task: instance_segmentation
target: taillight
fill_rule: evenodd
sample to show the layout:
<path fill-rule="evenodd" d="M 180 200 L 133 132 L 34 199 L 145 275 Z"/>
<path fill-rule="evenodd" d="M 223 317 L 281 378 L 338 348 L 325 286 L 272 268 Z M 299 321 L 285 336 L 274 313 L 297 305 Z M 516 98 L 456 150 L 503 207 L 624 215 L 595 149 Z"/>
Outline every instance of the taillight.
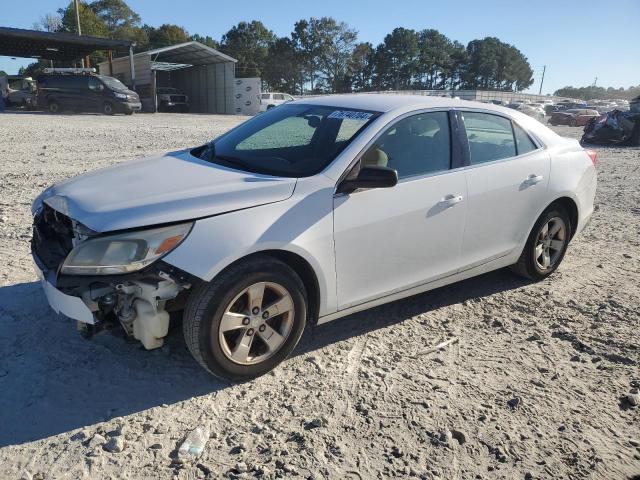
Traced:
<path fill-rule="evenodd" d="M 593 164 L 595 167 L 597 164 L 597 152 L 594 150 L 587 149 L 585 151 L 589 157 L 590 157 Z"/>

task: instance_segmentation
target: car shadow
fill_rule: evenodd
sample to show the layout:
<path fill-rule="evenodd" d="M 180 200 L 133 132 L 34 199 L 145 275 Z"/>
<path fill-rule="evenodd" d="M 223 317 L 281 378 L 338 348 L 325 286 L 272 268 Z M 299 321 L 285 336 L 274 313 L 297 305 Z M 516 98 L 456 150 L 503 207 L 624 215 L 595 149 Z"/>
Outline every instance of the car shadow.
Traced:
<path fill-rule="evenodd" d="M 231 385 L 209 375 L 191 357 L 183 340 L 180 328 L 173 328 L 167 338 L 165 347 L 150 352 L 143 349 L 137 341 L 124 339 L 121 335 L 101 334 L 88 343 L 75 332 L 72 321 L 51 311 L 38 282 L 32 282 L 0 287 L 0 426 L 0 447 L 33 441 L 111 419 L 217 392 Z M 355 314 L 327 324 L 310 328 L 293 355 L 304 355 L 330 344 L 386 327 L 425 312 L 522 286 L 526 283 L 506 271 L 496 271 L 482 276 Z"/>
<path fill-rule="evenodd" d="M 338 342 L 396 324 L 418 315 L 456 304 L 460 304 L 468 300 L 481 298 L 497 293 L 515 289 L 527 285 L 528 281 L 516 276 L 507 269 L 501 269 L 459 282 L 399 300 L 341 318 L 326 324 L 314 326 L 309 330 L 297 348 L 293 355 L 303 355 L 322 348 L 329 344 Z"/>

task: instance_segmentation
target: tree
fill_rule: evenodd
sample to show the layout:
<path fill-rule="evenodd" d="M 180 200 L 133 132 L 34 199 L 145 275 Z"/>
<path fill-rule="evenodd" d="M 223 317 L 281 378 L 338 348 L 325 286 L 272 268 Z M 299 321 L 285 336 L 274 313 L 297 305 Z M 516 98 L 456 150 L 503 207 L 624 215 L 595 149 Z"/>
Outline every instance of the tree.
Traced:
<path fill-rule="evenodd" d="M 262 76 L 269 54 L 269 48 L 276 38 L 272 31 L 268 29 L 259 21 L 253 21 L 251 22 L 241 22 L 237 25 L 231 28 L 222 38 L 220 48 L 223 52 L 237 60 L 236 71 L 241 76 Z"/>
<path fill-rule="evenodd" d="M 511 45 L 502 42 L 494 37 L 486 37 L 485 39 L 470 41 L 467 47 L 468 61 L 466 70 L 463 76 L 464 80 L 464 87 L 474 89 L 480 88 L 493 90 L 518 91 L 526 89 L 533 83 L 533 72 L 526 58 L 518 49 Z"/>
<path fill-rule="evenodd" d="M 46 14 L 40 18 L 39 22 L 34 23 L 34 29 L 49 32 L 59 32 L 62 28 L 62 19 L 60 15 L 52 14 Z"/>
<path fill-rule="evenodd" d="M 374 84 L 381 89 L 391 89 L 395 90 L 410 89 L 417 69 L 418 55 L 419 50 L 418 45 L 419 41 L 418 34 L 413 30 L 400 27 L 394 29 L 391 33 L 385 36 L 383 43 L 376 48 L 375 61 L 375 65 L 376 73 L 374 79 Z"/>
<path fill-rule="evenodd" d="M 90 6 L 84 2 L 78 2 L 80 23 L 82 34 L 85 35 L 100 37 L 109 37 L 109 31 L 104 21 L 98 17 L 98 16 Z M 70 1 L 67 7 L 58 10 L 58 14 L 60 18 L 60 28 L 56 31 L 72 33 L 77 33 L 76 15 L 74 2 Z"/>
<path fill-rule="evenodd" d="M 89 5 L 83 2 L 78 2 L 80 23 L 82 34 L 97 37 L 109 37 L 109 32 L 106 25 L 97 15 Z M 72 33 L 77 33 L 76 13 L 75 9 L 74 2 L 70 1 L 67 7 L 59 9 L 58 13 L 60 20 L 60 26 L 57 31 Z M 91 66 L 107 60 L 104 52 L 98 51 L 89 56 Z M 32 65 L 27 66 L 31 71 L 39 67 Z M 68 66 L 63 61 L 63 64 L 57 66 Z"/>
<path fill-rule="evenodd" d="M 372 89 L 372 84 L 375 68 L 375 51 L 370 43 L 358 43 L 353 50 L 349 64 L 349 72 L 351 80 L 351 86 L 354 91 L 367 91 Z"/>
<path fill-rule="evenodd" d="M 293 40 L 287 37 L 283 37 L 276 39 L 270 47 L 266 64 L 263 73 L 263 80 L 269 89 L 276 91 L 282 91 L 294 94 L 303 92 L 304 76 L 304 72 L 299 53 Z"/>
<path fill-rule="evenodd" d="M 120 31 L 133 27 L 138 27 L 141 22 L 140 16 L 135 12 L 122 0 L 96 0 L 89 5 L 96 14 L 105 24 L 110 33 L 115 35 Z"/>
<path fill-rule="evenodd" d="M 317 34 L 321 40 L 322 48 L 320 49 L 318 61 L 319 73 L 324 86 L 329 91 L 335 93 L 351 92 L 351 84 L 349 66 L 352 55 L 357 39 L 357 31 L 350 28 L 345 22 L 338 22 L 332 18 L 328 17 L 322 17 L 316 26 Z"/>
<path fill-rule="evenodd" d="M 214 39 L 210 36 L 202 36 L 198 34 L 193 34 L 190 39 L 193 41 L 196 41 L 203 44 L 215 49 L 219 49 L 220 45 L 218 41 Z"/>
<path fill-rule="evenodd" d="M 124 0 L 96 0 L 88 5 L 105 25 L 108 32 L 108 37 L 128 40 L 136 42 L 138 51 L 148 49 L 148 38 L 146 33 L 141 26 L 141 17 L 129 7 Z"/>
<path fill-rule="evenodd" d="M 148 48 L 156 48 L 178 44 L 188 42 L 191 38 L 187 31 L 181 26 L 170 24 L 164 24 L 157 28 L 145 25 L 142 28 L 145 32 L 148 39 Z"/>
<path fill-rule="evenodd" d="M 305 73 L 305 82 L 309 84 L 311 91 L 322 92 L 322 85 L 318 84 L 318 79 L 326 82 L 328 77 L 337 79 L 334 68 L 332 73 L 327 74 L 331 67 L 329 58 L 334 50 L 343 50 L 342 46 L 332 45 L 332 36 L 341 28 L 333 18 L 327 17 L 303 19 L 295 23 L 291 37 L 295 44 Z M 354 44 L 355 37 L 351 39 L 351 33 L 345 33 L 345 37 L 339 41 L 342 45 L 345 40 Z M 347 24 L 342 24 L 343 29 L 348 30 Z"/>
<path fill-rule="evenodd" d="M 630 100 L 640 95 L 640 85 L 636 86 L 632 86 L 627 89 L 622 87 L 615 89 L 617 88 L 610 87 L 606 89 L 602 87 L 592 85 L 585 87 L 577 87 L 568 86 L 560 89 L 554 92 L 554 95 L 564 97 L 587 100 L 596 99 L 625 99 Z"/>
<path fill-rule="evenodd" d="M 419 88 L 434 89 L 443 87 L 446 80 L 443 75 L 450 69 L 451 59 L 452 43 L 447 37 L 436 30 L 432 29 L 427 29 L 418 33 L 418 57 L 416 67 L 416 71 L 417 79 L 416 84 Z"/>

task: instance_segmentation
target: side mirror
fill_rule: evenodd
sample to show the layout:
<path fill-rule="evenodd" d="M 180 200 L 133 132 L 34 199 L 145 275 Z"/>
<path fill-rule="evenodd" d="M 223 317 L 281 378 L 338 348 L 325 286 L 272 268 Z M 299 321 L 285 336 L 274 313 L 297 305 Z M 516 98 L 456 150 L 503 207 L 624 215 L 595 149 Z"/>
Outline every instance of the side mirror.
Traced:
<path fill-rule="evenodd" d="M 379 166 L 365 166 L 360 169 L 356 177 L 352 179 L 347 178 L 338 185 L 337 193 L 350 193 L 361 188 L 387 188 L 395 186 L 398 181 L 397 171 L 387 167 Z"/>

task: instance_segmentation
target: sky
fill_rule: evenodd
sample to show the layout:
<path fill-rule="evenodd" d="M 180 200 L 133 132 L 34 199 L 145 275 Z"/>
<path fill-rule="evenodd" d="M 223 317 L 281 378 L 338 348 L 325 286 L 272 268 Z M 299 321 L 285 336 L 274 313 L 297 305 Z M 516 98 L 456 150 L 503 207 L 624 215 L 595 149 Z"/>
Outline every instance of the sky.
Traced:
<path fill-rule="evenodd" d="M 435 28 L 449 37 L 466 45 L 470 40 L 492 36 L 516 46 L 528 59 L 534 71 L 535 82 L 528 91 L 538 93 L 543 65 L 546 69 L 542 93 L 551 93 L 566 85 L 585 86 L 593 84 L 597 76 L 597 85 L 618 88 L 640 84 L 640 26 L 640 0 L 457 0 L 453 1 L 411 0 L 324 0 L 316 2 L 305 2 L 298 0 L 283 0 L 268 2 L 258 0 L 228 1 L 196 0 L 126 0 L 130 7 L 142 16 L 142 22 L 155 26 L 165 23 L 179 24 L 191 32 L 218 39 L 231 27 L 241 21 L 260 20 L 278 36 L 289 35 L 296 21 L 302 18 L 330 16 L 347 23 L 358 31 L 360 41 L 368 41 L 377 46 L 392 29 L 399 26 L 415 29 Z M 68 4 L 68 0 L 30 0 L 21 4 L 13 2 L 11 8 L 4 8 L 0 17 L 0 26 L 31 28 L 42 16 Z M 0 69 L 12 74 L 31 61 L 0 56 Z"/>

